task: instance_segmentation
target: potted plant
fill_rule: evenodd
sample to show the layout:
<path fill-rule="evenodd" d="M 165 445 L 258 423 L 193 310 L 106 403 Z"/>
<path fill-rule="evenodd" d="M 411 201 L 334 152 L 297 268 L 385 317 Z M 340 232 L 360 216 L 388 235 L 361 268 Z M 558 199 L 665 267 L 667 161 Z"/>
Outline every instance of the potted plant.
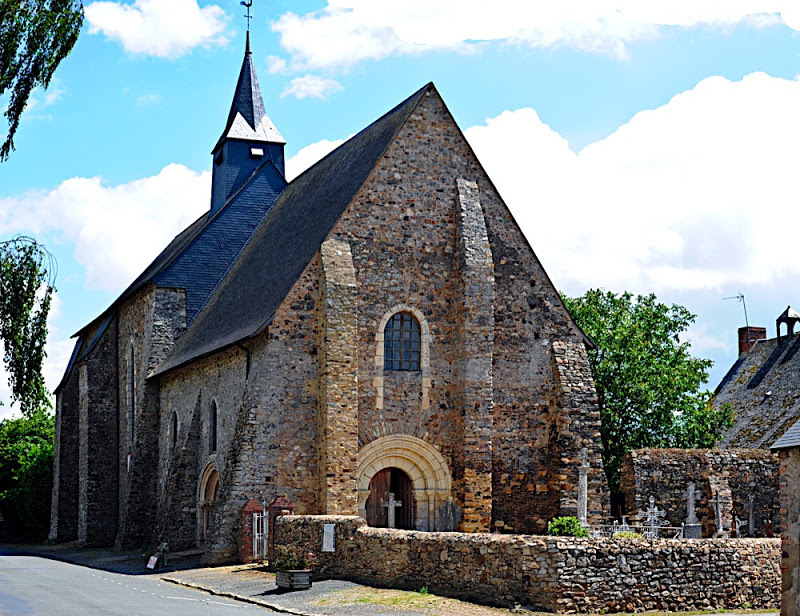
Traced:
<path fill-rule="evenodd" d="M 308 589 L 312 586 L 311 574 L 314 554 L 302 546 L 291 545 L 276 547 L 277 555 L 274 565 L 276 572 L 276 581 L 278 588 L 295 590 Z"/>

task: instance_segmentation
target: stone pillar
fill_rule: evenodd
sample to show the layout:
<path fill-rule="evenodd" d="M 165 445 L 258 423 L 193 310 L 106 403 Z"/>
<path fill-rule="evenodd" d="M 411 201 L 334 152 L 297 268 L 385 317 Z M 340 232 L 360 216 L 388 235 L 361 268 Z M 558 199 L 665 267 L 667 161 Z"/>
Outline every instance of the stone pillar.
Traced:
<path fill-rule="evenodd" d="M 105 546 L 114 544 L 117 528 L 118 479 L 118 449 L 116 345 L 116 336 L 114 324 L 106 323 L 97 335 L 98 339 L 89 353 L 78 367 L 79 381 L 79 503 L 78 540 L 85 545 Z"/>
<path fill-rule="evenodd" d="M 56 412 L 53 491 L 51 507 L 51 526 L 49 536 L 50 542 L 65 542 L 77 539 L 78 506 L 78 442 L 79 420 L 78 387 L 77 369 L 75 369 L 59 391 L 56 398 Z"/>
<path fill-rule="evenodd" d="M 358 347 L 357 302 L 355 271 L 349 243 L 331 238 L 321 245 L 318 375 L 319 382 L 318 423 L 319 467 L 319 514 L 355 515 L 357 511 L 358 398 Z"/>
<path fill-rule="evenodd" d="M 250 498 L 243 507 L 241 511 L 240 529 L 239 536 L 240 534 L 239 542 L 240 550 L 239 554 L 241 562 L 246 563 L 250 563 L 254 561 L 253 548 L 253 513 L 261 513 L 265 510 L 263 504 L 252 498 Z M 266 554 L 262 554 L 262 558 L 266 559 Z"/>
<path fill-rule="evenodd" d="M 494 276 L 494 268 L 483 211 L 480 204 L 477 183 L 457 178 L 458 198 L 456 208 L 458 247 L 457 260 L 463 297 L 462 312 L 457 318 L 460 325 L 459 338 L 460 357 L 453 363 L 463 416 L 463 475 L 462 482 L 463 504 L 462 529 L 466 532 L 489 532 L 491 523 L 492 493 L 492 420 L 493 398 Z"/>

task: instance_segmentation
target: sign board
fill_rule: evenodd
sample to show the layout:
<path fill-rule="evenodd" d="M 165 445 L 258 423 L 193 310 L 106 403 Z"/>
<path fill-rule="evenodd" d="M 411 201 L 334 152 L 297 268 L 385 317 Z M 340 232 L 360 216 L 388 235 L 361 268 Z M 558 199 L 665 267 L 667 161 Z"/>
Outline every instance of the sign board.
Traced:
<path fill-rule="evenodd" d="M 154 569 L 157 563 L 158 557 L 154 555 L 152 556 L 151 556 L 146 567 L 148 568 L 146 569 Z"/>
<path fill-rule="evenodd" d="M 335 552 L 335 524 L 323 524 L 322 552 Z"/>

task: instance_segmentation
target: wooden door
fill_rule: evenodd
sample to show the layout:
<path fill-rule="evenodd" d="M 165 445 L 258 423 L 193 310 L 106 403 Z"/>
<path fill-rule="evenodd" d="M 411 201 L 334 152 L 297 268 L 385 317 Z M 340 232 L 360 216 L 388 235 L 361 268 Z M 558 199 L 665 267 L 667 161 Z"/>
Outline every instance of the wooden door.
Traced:
<path fill-rule="evenodd" d="M 396 468 L 386 468 L 377 473 L 370 482 L 370 492 L 366 505 L 367 522 L 369 526 L 384 528 L 388 527 L 388 507 L 384 506 L 388 501 L 389 493 L 393 493 L 395 501 L 399 501 L 402 505 L 395 508 L 395 528 L 414 529 L 414 507 L 411 482 L 405 472 Z"/>

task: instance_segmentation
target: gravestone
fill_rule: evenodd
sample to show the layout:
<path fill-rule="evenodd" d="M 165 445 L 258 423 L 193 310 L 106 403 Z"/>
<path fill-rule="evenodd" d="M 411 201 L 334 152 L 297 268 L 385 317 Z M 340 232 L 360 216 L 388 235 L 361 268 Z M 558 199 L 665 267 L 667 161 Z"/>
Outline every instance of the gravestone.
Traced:
<path fill-rule="evenodd" d="M 694 482 L 690 482 L 688 486 L 687 493 L 688 500 L 687 505 L 687 517 L 684 524 L 683 531 L 684 538 L 702 538 L 702 527 L 696 515 L 696 487 Z"/>
<path fill-rule="evenodd" d="M 451 496 L 450 498 L 438 508 L 436 530 L 444 532 L 455 532 L 461 519 L 461 508 L 455 502 Z"/>

